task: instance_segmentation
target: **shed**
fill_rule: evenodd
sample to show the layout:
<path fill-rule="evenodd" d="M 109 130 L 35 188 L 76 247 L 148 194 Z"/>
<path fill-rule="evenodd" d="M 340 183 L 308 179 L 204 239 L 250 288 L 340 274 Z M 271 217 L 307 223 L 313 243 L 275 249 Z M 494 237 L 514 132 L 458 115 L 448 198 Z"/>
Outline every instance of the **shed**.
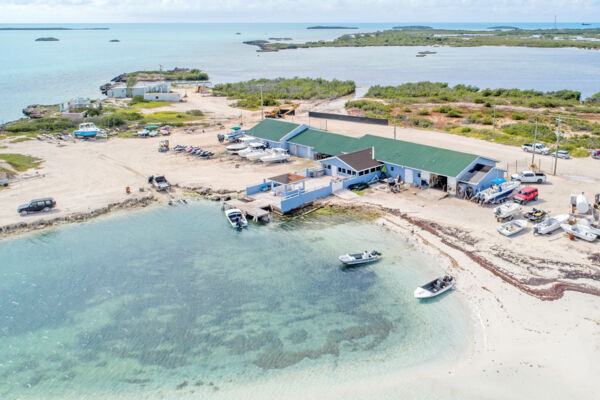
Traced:
<path fill-rule="evenodd" d="M 266 142 L 273 147 L 282 147 L 282 139 L 300 126 L 301 125 L 284 121 L 270 119 L 265 119 L 247 131 L 246 134 L 253 137 L 259 138 Z"/>

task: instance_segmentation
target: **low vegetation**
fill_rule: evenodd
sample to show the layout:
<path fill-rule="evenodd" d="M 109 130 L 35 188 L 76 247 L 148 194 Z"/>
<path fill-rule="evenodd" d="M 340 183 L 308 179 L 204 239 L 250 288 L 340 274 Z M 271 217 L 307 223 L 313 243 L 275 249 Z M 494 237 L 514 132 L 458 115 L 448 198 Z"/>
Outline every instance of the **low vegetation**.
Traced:
<path fill-rule="evenodd" d="M 218 96 L 226 96 L 231 99 L 238 99 L 237 106 L 242 108 L 255 109 L 260 108 L 260 93 L 262 88 L 264 106 L 273 106 L 278 105 L 279 100 L 287 101 L 291 100 L 312 99 L 325 99 L 339 97 L 354 93 L 355 89 L 355 83 L 351 81 L 330 80 L 330 81 L 319 78 L 315 79 L 311 78 L 297 78 L 256 79 L 243 82 L 220 84 L 215 85 L 213 89 L 213 95 Z"/>
<path fill-rule="evenodd" d="M 481 89 L 473 86 L 459 85 L 452 87 L 445 83 L 435 82 L 419 82 L 393 86 L 372 86 L 365 96 L 370 98 L 347 102 L 346 107 L 352 114 L 387 119 L 391 122 L 396 119 L 398 125 L 423 128 L 434 128 L 444 130 L 450 133 L 513 145 L 520 145 L 533 140 L 537 123 L 537 139 L 552 148 L 556 143 L 557 116 L 561 116 L 561 130 L 564 135 L 560 142 L 560 149 L 569 151 L 573 157 L 581 157 L 589 155 L 589 150 L 600 148 L 600 101 L 600 93 L 582 101 L 580 92 L 565 90 L 547 92 L 513 89 Z"/>
<path fill-rule="evenodd" d="M 14 171 L 23 172 L 33 168 L 38 168 L 42 161 L 37 158 L 21 154 L 9 153 L 0 153 L 0 159 L 8 164 Z"/>
<path fill-rule="evenodd" d="M 124 81 L 125 81 L 129 78 L 134 78 L 138 81 L 149 80 L 183 81 L 207 81 L 209 78 L 208 74 L 198 69 L 176 68 L 172 70 L 160 71 L 154 70 L 138 71 L 125 74 Z"/>
<path fill-rule="evenodd" d="M 600 49 L 600 42 L 595 39 L 600 39 L 600 29 L 550 29 L 528 30 L 515 29 L 505 30 L 486 30 L 478 31 L 433 29 L 417 26 L 410 30 L 400 26 L 396 29 L 366 33 L 360 33 L 346 34 L 331 41 L 315 41 L 303 43 L 264 43 L 259 46 L 260 51 L 275 51 L 287 49 L 322 47 L 355 47 L 378 46 L 440 46 L 463 47 L 492 46 L 506 46 L 551 48 L 572 47 L 588 49 Z"/>

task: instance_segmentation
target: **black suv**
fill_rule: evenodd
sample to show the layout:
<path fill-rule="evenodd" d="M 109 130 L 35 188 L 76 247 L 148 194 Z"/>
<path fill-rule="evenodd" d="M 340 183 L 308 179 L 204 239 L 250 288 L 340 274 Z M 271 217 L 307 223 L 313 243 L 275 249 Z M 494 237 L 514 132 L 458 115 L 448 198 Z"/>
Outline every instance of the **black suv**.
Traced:
<path fill-rule="evenodd" d="M 20 205 L 17 210 L 19 214 L 23 216 L 29 213 L 33 212 L 48 211 L 56 206 L 56 201 L 51 198 L 44 198 L 40 199 L 31 200 L 28 204 Z"/>

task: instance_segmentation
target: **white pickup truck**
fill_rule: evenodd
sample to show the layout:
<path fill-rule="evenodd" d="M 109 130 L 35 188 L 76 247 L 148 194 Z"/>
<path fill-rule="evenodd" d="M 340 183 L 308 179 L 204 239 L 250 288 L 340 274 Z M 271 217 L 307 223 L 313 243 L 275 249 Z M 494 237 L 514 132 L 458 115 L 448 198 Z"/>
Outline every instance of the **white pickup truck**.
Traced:
<path fill-rule="evenodd" d="M 511 180 L 515 181 L 519 181 L 523 183 L 536 183 L 540 184 L 546 182 L 547 177 L 545 173 L 541 173 L 530 171 L 523 171 L 519 173 L 511 175 Z"/>
<path fill-rule="evenodd" d="M 551 150 L 551 149 L 545 146 L 545 145 L 541 143 L 531 144 L 530 143 L 522 145 L 522 149 L 526 152 L 534 152 L 534 148 L 535 149 L 535 153 L 540 154 L 546 154 L 544 155 L 550 154 Z"/>

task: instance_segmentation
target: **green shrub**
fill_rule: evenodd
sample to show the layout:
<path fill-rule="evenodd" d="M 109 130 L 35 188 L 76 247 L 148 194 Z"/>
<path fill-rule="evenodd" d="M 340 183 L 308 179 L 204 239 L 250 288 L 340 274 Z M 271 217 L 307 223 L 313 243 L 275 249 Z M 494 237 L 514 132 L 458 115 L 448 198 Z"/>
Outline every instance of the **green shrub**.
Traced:
<path fill-rule="evenodd" d="M 453 109 L 455 110 L 451 110 L 445 115 L 450 118 L 458 118 L 462 117 L 462 115 L 460 111 Z"/>
<path fill-rule="evenodd" d="M 577 148 L 573 150 L 572 150 L 569 152 L 571 156 L 577 158 L 582 158 L 587 157 L 591 154 L 588 151 L 582 148 Z"/>
<path fill-rule="evenodd" d="M 410 124 L 415 127 L 428 128 L 430 127 L 434 124 L 431 120 L 424 118 L 410 117 L 409 120 Z"/>
<path fill-rule="evenodd" d="M 300 78 L 296 77 L 289 79 L 284 78 L 268 79 L 258 79 L 242 82 L 215 85 L 213 89 L 213 94 L 217 96 L 225 96 L 236 99 L 243 99 L 249 96 L 260 96 L 261 86 L 263 91 L 263 96 L 270 96 L 274 99 L 296 100 L 297 99 L 323 99 L 343 96 L 354 93 L 356 84 L 352 81 L 345 81 L 333 80 L 329 81 L 319 78 L 315 79 L 309 78 Z"/>
<path fill-rule="evenodd" d="M 195 109 L 191 110 L 186 111 L 186 115 L 187 114 L 194 116 L 204 116 L 204 114 L 201 110 Z"/>
<path fill-rule="evenodd" d="M 516 121 L 523 120 L 527 119 L 527 114 L 519 112 L 513 112 L 511 115 L 511 119 L 516 120 Z"/>
<path fill-rule="evenodd" d="M 142 95 L 136 95 L 135 97 L 134 95 L 129 103 L 130 106 L 141 103 L 147 103 L 150 101 L 143 98 L 145 97 Z"/>
<path fill-rule="evenodd" d="M 429 111 L 430 110 L 425 109 L 421 109 L 423 110 L 418 111 L 418 115 L 425 116 L 431 115 Z"/>

